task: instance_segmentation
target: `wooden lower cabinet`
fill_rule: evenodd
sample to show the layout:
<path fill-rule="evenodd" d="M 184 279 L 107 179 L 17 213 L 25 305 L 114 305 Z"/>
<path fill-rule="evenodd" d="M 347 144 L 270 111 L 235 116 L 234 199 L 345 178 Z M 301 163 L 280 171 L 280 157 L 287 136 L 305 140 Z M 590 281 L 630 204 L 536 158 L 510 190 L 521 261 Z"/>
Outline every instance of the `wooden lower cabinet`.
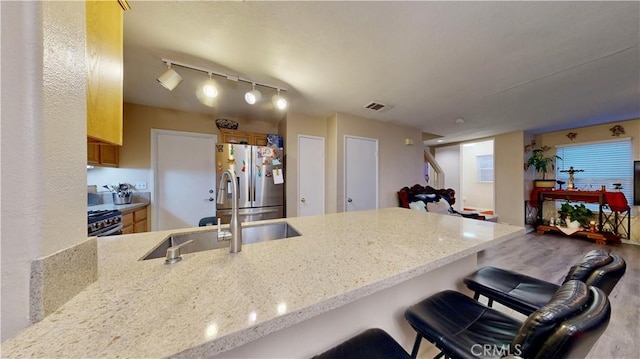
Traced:
<path fill-rule="evenodd" d="M 148 232 L 147 216 L 147 212 L 148 206 L 123 213 L 123 234 L 137 233 Z"/>

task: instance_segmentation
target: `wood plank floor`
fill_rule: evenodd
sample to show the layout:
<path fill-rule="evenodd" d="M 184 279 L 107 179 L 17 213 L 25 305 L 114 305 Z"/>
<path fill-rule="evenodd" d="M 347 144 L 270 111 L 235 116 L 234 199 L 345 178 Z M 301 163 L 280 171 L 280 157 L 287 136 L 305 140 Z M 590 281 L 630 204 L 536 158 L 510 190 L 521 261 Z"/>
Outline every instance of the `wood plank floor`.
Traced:
<path fill-rule="evenodd" d="M 516 271 L 559 284 L 561 283 L 569 268 L 591 249 L 604 248 L 623 257 L 627 264 L 626 273 L 609 296 L 612 308 L 612 314 L 609 326 L 592 349 L 587 358 L 598 359 L 640 359 L 640 246 L 628 244 L 610 245 L 601 246 L 591 241 L 561 236 L 530 233 L 479 253 L 478 262 L 479 267 L 490 265 Z M 525 317 L 497 304 L 495 307 L 521 320 Z M 419 356 L 433 358 L 437 351 L 433 346 Z M 430 345 L 423 340 L 422 345 Z"/>

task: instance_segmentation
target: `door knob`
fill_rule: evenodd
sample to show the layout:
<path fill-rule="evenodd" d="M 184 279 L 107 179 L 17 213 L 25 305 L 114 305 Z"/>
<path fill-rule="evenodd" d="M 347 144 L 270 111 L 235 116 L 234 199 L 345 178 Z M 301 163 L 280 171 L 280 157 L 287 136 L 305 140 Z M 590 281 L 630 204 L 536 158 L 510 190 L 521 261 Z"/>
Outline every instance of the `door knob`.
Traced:
<path fill-rule="evenodd" d="M 306 202 L 306 199 L 305 198 L 301 198 L 301 202 L 304 203 Z"/>
<path fill-rule="evenodd" d="M 213 200 L 214 202 L 214 198 L 210 197 L 209 196 L 208 201 L 212 202 Z"/>
<path fill-rule="evenodd" d="M 214 193 L 214 191 L 215 190 L 211 189 L 210 188 L 209 193 Z"/>
<path fill-rule="evenodd" d="M 347 200 L 350 204 L 353 200 L 351 198 L 348 198 Z"/>

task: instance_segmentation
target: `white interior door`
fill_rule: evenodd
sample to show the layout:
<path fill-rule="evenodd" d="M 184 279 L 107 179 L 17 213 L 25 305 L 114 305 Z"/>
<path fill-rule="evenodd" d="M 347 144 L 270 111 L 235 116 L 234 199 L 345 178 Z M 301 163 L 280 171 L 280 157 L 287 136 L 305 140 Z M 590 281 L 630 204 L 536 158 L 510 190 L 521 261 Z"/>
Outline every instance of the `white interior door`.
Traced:
<path fill-rule="evenodd" d="M 164 230 L 198 226 L 199 220 L 204 217 L 215 216 L 216 207 L 215 196 L 216 181 L 215 162 L 215 144 L 217 140 L 217 135 L 159 130 L 152 130 L 152 153 L 154 206 L 152 226 L 153 230 Z"/>
<path fill-rule="evenodd" d="M 298 216 L 318 215 L 324 214 L 325 210 L 325 144 L 324 138 L 304 135 L 298 135 Z"/>
<path fill-rule="evenodd" d="M 344 204 L 345 211 L 353 211 L 375 209 L 378 207 L 378 140 L 374 139 L 350 136 L 345 136 L 345 206 Z"/>

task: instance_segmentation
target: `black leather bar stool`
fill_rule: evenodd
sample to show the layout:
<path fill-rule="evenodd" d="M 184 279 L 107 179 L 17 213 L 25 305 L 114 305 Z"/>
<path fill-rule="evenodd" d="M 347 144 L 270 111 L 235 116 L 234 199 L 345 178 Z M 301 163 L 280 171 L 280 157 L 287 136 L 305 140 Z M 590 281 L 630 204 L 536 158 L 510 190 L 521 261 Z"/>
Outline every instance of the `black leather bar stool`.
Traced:
<path fill-rule="evenodd" d="M 479 299 L 480 295 L 489 298 L 488 306 L 492 306 L 494 300 L 525 315 L 529 315 L 547 303 L 559 288 L 557 284 L 552 283 L 516 272 L 489 266 L 480 269 L 469 276 L 465 277 L 463 281 L 469 289 L 475 292 L 474 299 Z M 579 263 L 571 267 L 563 282 L 571 280 L 579 280 L 602 289 L 608 295 L 627 269 L 623 259 L 616 255 L 610 255 L 606 251 L 598 249 L 588 252 Z M 594 275 L 597 270 L 599 275 Z"/>
<path fill-rule="evenodd" d="M 536 358 L 552 358 L 585 357 L 591 348 L 607 327 L 611 310 L 607 295 L 600 289 L 576 280 L 570 280 L 561 286 L 551 299 L 549 303 L 533 313 L 523 322 L 506 315 L 458 292 L 446 291 L 438 293 L 408 308 L 405 313 L 405 318 L 417 333 L 416 339 L 412 353 L 412 358 L 416 358 L 422 338 L 434 344 L 446 357 L 471 359 L 500 357 L 511 355 L 526 359 Z"/>
<path fill-rule="evenodd" d="M 217 217 L 213 216 L 215 217 L 204 217 L 199 220 L 199 224 L 198 224 L 200 227 L 205 226 L 215 226 L 217 223 Z"/>
<path fill-rule="evenodd" d="M 382 329 L 375 328 L 369 329 L 353 337 L 331 349 L 321 354 L 315 356 L 311 359 L 411 359 L 409 355 L 391 336 Z"/>
<path fill-rule="evenodd" d="M 612 254 L 611 257 L 613 258 L 612 262 L 602 267 L 595 269 L 587 279 L 585 283 L 602 289 L 607 295 L 609 295 L 618 282 L 625 273 L 626 271 L 626 263 L 622 257 Z"/>

